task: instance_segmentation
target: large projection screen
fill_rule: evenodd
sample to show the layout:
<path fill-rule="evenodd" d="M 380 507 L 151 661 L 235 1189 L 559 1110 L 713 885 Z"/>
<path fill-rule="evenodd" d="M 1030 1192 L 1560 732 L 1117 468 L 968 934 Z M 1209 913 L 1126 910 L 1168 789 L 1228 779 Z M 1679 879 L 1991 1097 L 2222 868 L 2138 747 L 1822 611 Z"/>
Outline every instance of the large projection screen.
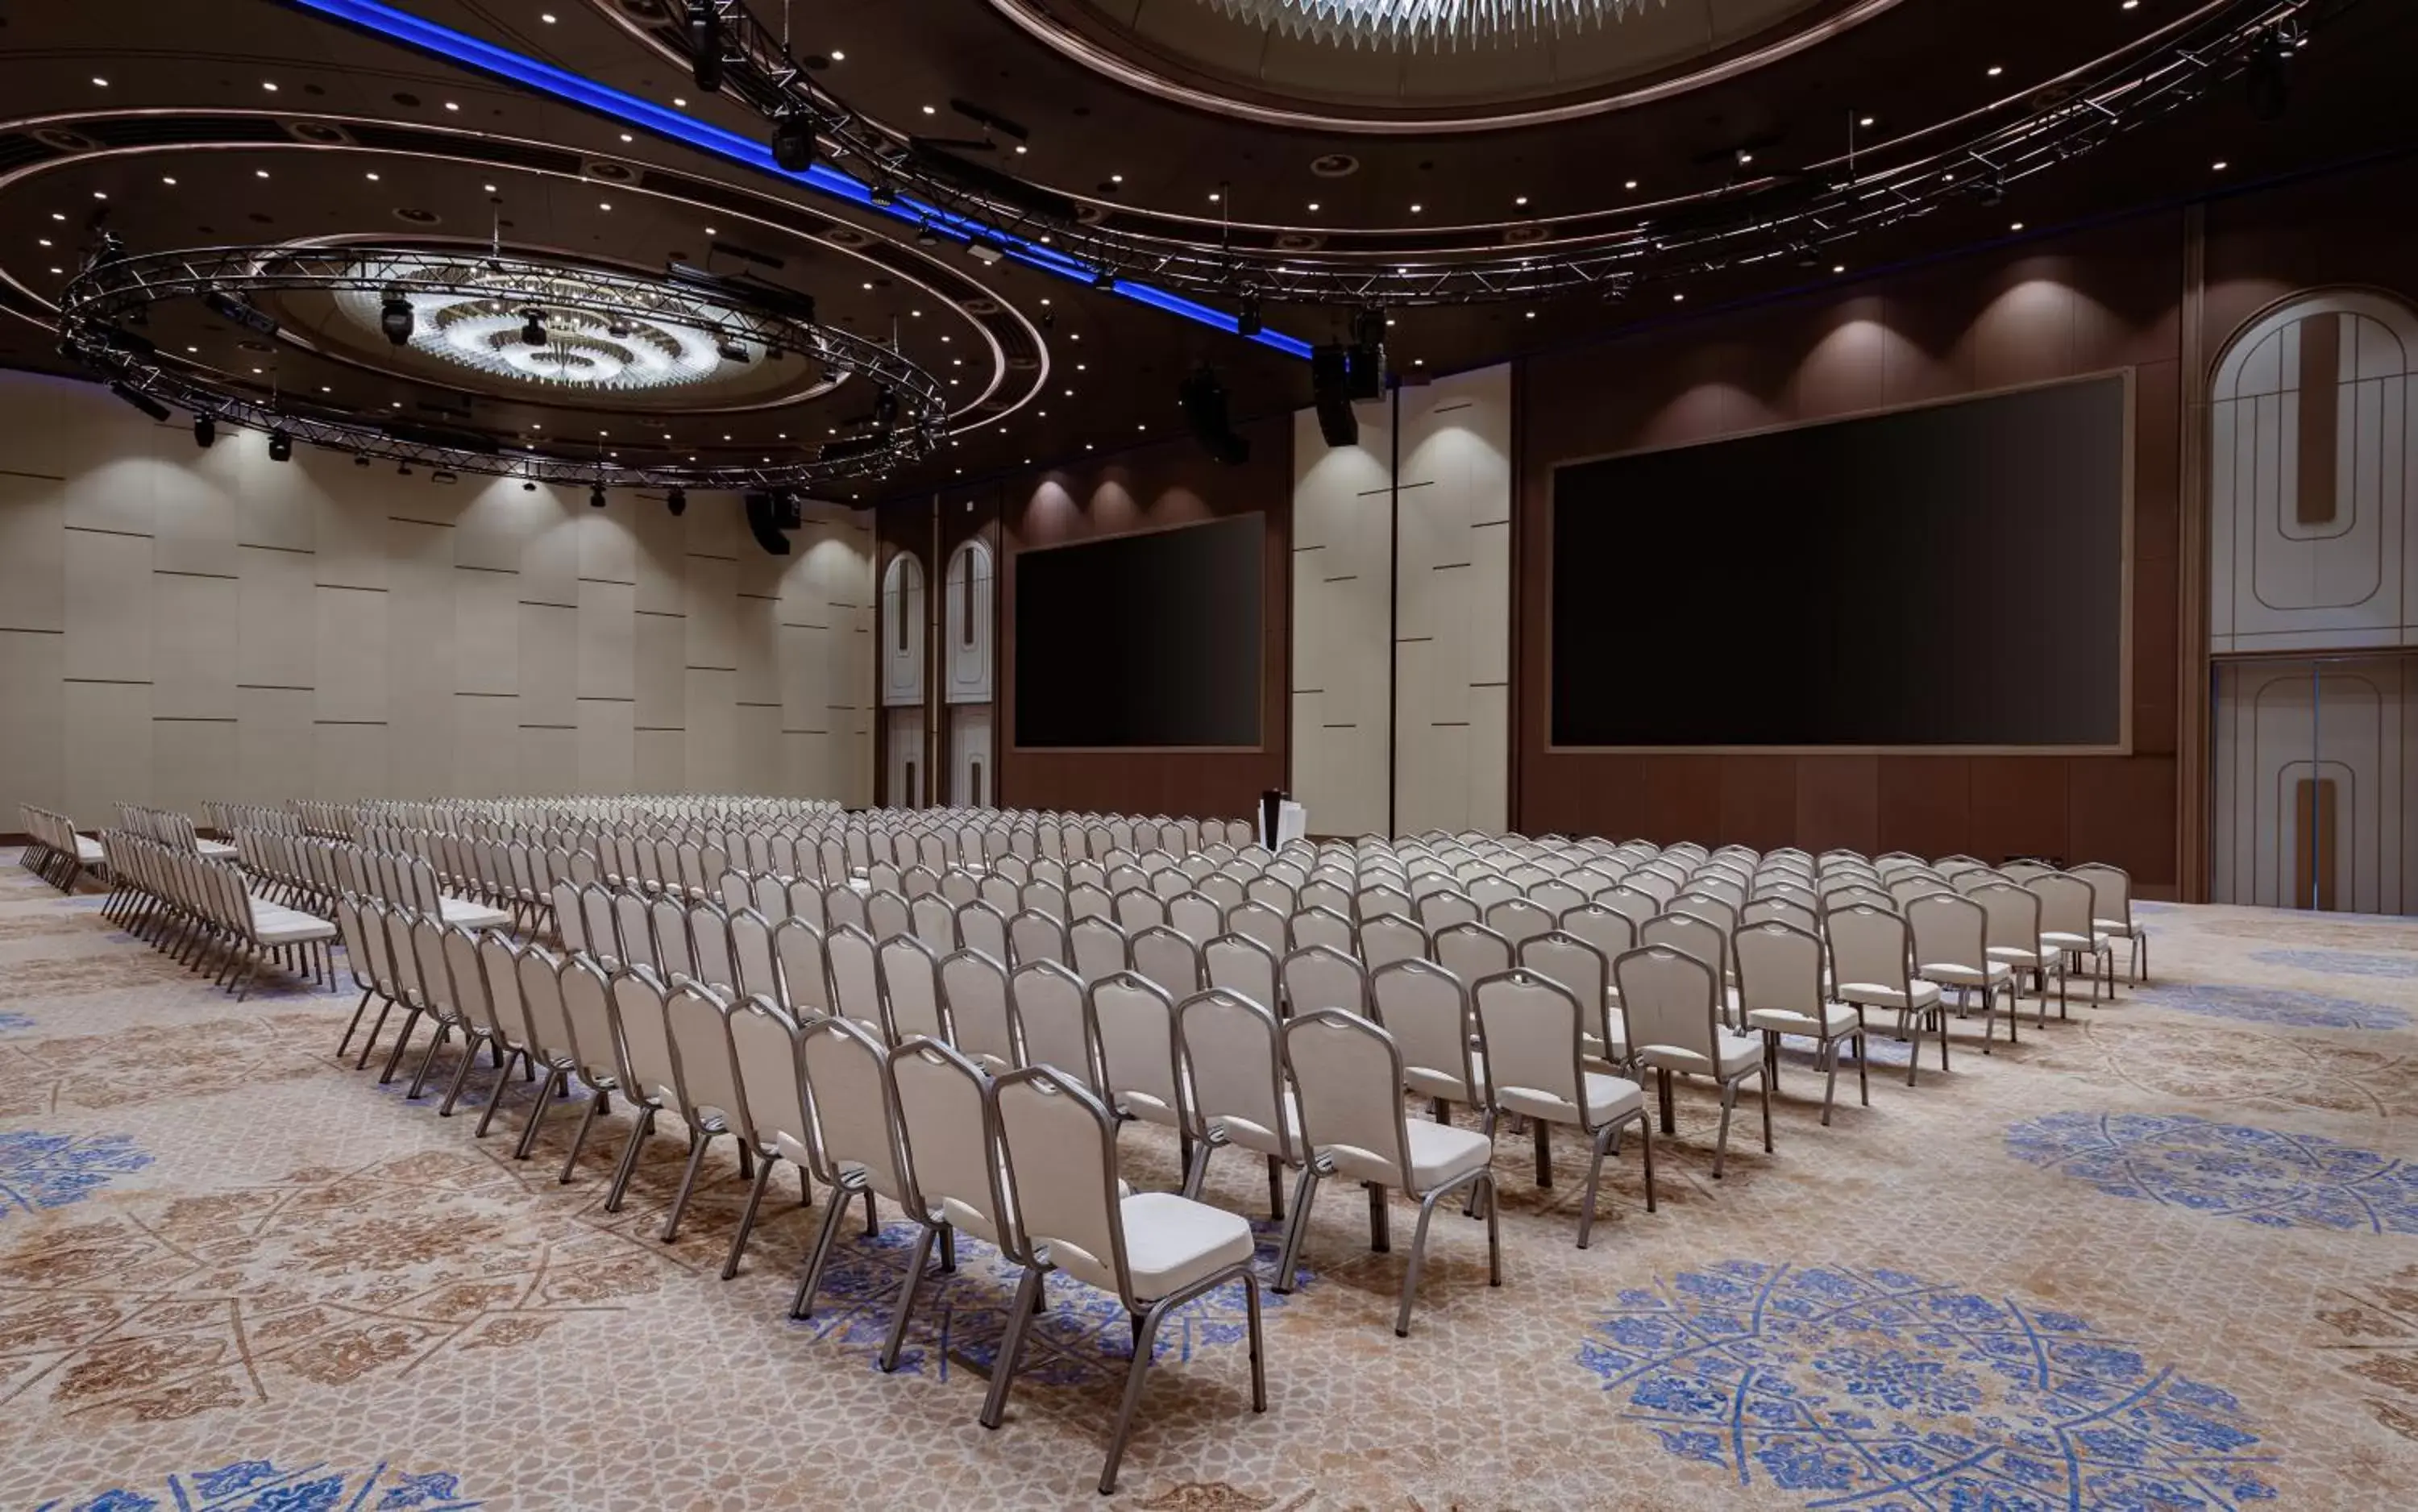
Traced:
<path fill-rule="evenodd" d="M 1249 748 L 1261 745 L 1264 524 L 1256 512 L 1199 525 L 1018 553 L 1014 557 L 1015 739 L 1019 748 Z"/>
<path fill-rule="evenodd" d="M 2128 737 L 2126 660 L 2130 378 L 2118 374 L 1563 466 L 1554 474 L 1553 503 L 1552 735 L 1555 747 L 2121 750 Z"/>

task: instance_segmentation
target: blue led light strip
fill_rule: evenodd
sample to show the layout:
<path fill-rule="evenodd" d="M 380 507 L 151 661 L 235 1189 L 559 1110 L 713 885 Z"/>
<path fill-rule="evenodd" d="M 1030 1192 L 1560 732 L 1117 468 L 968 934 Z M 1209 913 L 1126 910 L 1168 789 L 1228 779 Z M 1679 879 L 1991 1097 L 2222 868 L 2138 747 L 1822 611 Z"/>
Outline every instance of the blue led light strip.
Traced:
<path fill-rule="evenodd" d="M 803 173 L 790 173 L 774 163 L 766 143 L 712 126 L 685 115 L 373 0 L 287 0 L 288 4 L 685 145 L 763 174 L 808 188 L 919 227 L 926 225 L 965 240 L 980 236 L 1022 265 L 1089 286 L 1096 269 L 1053 249 L 902 196 L 888 206 L 876 205 L 866 185 L 819 161 Z M 1228 333 L 1237 334 L 1237 316 L 1147 283 L 1119 279 L 1114 294 Z M 1245 339 L 1305 360 L 1311 355 L 1308 343 L 1264 328 Z"/>

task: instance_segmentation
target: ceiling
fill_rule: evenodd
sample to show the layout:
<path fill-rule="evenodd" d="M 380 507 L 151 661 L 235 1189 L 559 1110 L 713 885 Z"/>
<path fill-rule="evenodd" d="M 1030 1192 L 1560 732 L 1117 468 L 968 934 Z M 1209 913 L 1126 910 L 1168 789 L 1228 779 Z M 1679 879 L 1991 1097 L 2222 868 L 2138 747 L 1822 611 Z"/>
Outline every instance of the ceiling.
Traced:
<path fill-rule="evenodd" d="M 703 95 L 689 76 L 671 0 L 406 0 L 402 12 L 613 88 L 700 129 L 678 134 L 596 112 L 276 0 L 125 0 L 109 6 L 15 8 L 0 28 L 0 364 L 66 372 L 50 328 L 61 290 L 106 232 L 138 253 L 228 243 L 393 246 L 556 257 L 645 274 L 680 261 L 811 293 L 826 324 L 897 346 L 942 385 L 950 432 L 926 462 L 835 491 L 863 504 L 1183 433 L 1177 383 L 1202 362 L 1216 365 L 1240 416 L 1305 405 L 1310 385 L 1300 357 L 1171 311 L 1139 287 L 1104 292 L 1018 255 L 986 264 L 948 237 L 919 246 L 914 221 L 717 150 L 713 129 L 760 144 L 767 123 L 734 97 Z M 1572 38 L 1416 52 L 1255 27 L 1222 0 L 793 0 L 788 22 L 814 84 L 881 131 L 992 145 L 952 149 L 1069 197 L 1097 225 L 1204 248 L 1306 238 L 1385 260 L 1569 245 L 1783 193 L 1843 156 L 1924 153 L 1973 124 L 2038 106 L 2044 87 L 2199 10 L 2182 0 L 2076 0 L 2053 11 L 2015 0 L 1667 0 Z M 2418 6 L 2367 0 L 2327 9 L 2290 63 L 2290 110 L 2262 121 L 2231 85 L 2006 190 L 1823 243 L 1818 256 L 1653 265 L 1621 302 L 1595 293 L 1391 310 L 1393 366 L 1416 379 L 1943 252 L 2410 145 L 2418 130 L 2396 105 L 2402 59 L 2418 54 Z M 874 396 L 792 360 L 632 392 L 582 392 L 391 347 L 329 297 L 294 297 L 273 337 L 182 307 L 149 332 L 166 355 L 242 392 L 472 425 L 523 447 L 619 466 L 691 457 L 707 466 L 778 455 L 865 425 Z M 1341 336 L 1352 312 L 1267 301 L 1269 330 L 1314 343 Z M 778 27 L 782 0 L 752 0 L 758 16 Z"/>

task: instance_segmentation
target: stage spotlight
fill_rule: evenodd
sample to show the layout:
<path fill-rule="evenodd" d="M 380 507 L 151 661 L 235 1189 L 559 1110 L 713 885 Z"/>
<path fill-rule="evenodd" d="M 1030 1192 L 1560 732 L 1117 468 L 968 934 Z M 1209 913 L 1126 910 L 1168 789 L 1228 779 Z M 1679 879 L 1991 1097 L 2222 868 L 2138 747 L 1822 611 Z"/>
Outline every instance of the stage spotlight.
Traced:
<path fill-rule="evenodd" d="M 367 453 L 356 453 L 353 459 L 354 466 L 365 468 L 371 466 L 371 460 Z"/>
<path fill-rule="evenodd" d="M 724 40 L 721 16 L 712 0 L 689 0 L 686 20 L 686 38 L 692 55 L 693 80 L 698 87 L 709 92 L 719 92 L 724 79 Z"/>
<path fill-rule="evenodd" d="M 163 421 L 170 418 L 172 411 L 152 397 L 121 382 L 113 381 L 109 391 L 155 420 Z"/>
<path fill-rule="evenodd" d="M 288 433 L 281 428 L 272 430 L 268 437 L 268 453 L 269 460 L 279 463 L 290 462 L 293 450 L 292 438 Z"/>
<path fill-rule="evenodd" d="M 667 512 L 674 517 L 679 517 L 683 515 L 687 507 L 687 496 L 684 489 L 675 485 L 668 492 L 666 498 Z"/>
<path fill-rule="evenodd" d="M 1238 335 L 1247 337 L 1259 334 L 1263 328 L 1261 301 L 1258 294 L 1247 292 L 1242 296 L 1238 306 L 1236 330 Z"/>
<path fill-rule="evenodd" d="M 724 359 L 734 363 L 744 364 L 750 360 L 750 354 L 743 344 L 726 337 L 716 340 L 716 353 Z"/>
<path fill-rule="evenodd" d="M 771 152 L 777 166 L 791 174 L 803 174 L 812 167 L 818 156 L 818 142 L 813 119 L 802 112 L 793 111 L 780 116 L 775 123 L 771 140 Z"/>
<path fill-rule="evenodd" d="M 926 224 L 919 227 L 915 239 L 918 246 L 926 248 L 937 247 L 941 237 Z"/>
<path fill-rule="evenodd" d="M 1105 267 L 1095 272 L 1091 282 L 1091 285 L 1094 289 L 1106 292 L 1115 289 L 1116 281 L 1114 273 Z"/>
<path fill-rule="evenodd" d="M 441 484 L 453 484 L 458 482 L 458 475 L 450 469 L 438 469 L 432 472 L 431 481 Z"/>
<path fill-rule="evenodd" d="M 880 390 L 875 401 L 873 415 L 877 429 L 886 432 L 894 426 L 897 419 L 899 406 L 895 391 L 886 387 Z"/>
<path fill-rule="evenodd" d="M 601 510 L 606 507 L 607 497 L 604 487 L 600 482 L 593 485 L 589 499 L 589 507 Z"/>
<path fill-rule="evenodd" d="M 1997 207 L 2004 202 L 2004 188 L 2001 176 L 1994 172 L 1982 180 L 1977 191 L 1980 203 L 1986 207 Z"/>
<path fill-rule="evenodd" d="M 895 186 L 884 178 L 871 186 L 869 192 L 871 203 L 879 206 L 887 207 L 895 205 L 897 194 Z"/>
<path fill-rule="evenodd" d="M 411 469 L 407 461 L 400 461 L 396 469 L 397 475 L 406 477 L 411 475 Z"/>
<path fill-rule="evenodd" d="M 196 446 L 207 451 L 213 445 L 216 437 L 215 417 L 207 413 L 195 414 L 192 423 L 192 431 Z"/>
<path fill-rule="evenodd" d="M 533 309 L 526 313 L 526 321 L 521 332 L 521 338 L 528 344 L 533 346 L 544 346 L 547 342 L 547 335 L 541 312 Z"/>
<path fill-rule="evenodd" d="M 628 339 L 633 333 L 632 329 L 625 322 L 616 318 L 608 326 L 608 335 L 617 340 Z"/>
<path fill-rule="evenodd" d="M 382 301 L 379 323 L 381 330 L 392 345 L 402 346 L 409 341 L 415 327 L 415 313 L 409 301 L 400 294 L 389 293 Z"/>
<path fill-rule="evenodd" d="M 532 481 L 524 481 L 522 486 L 525 492 L 536 492 L 538 484 Z"/>
<path fill-rule="evenodd" d="M 1179 390 L 1180 405 L 1195 436 L 1213 459 L 1227 466 L 1238 466 L 1249 459 L 1249 440 L 1233 431 L 1229 415 L 1228 393 L 1213 369 L 1204 365 L 1185 379 Z"/>
<path fill-rule="evenodd" d="M 2288 54 L 2281 35 L 2271 27 L 2254 45 L 2244 71 L 2244 87 L 2253 116 L 2264 123 L 2282 118 L 2288 107 Z"/>

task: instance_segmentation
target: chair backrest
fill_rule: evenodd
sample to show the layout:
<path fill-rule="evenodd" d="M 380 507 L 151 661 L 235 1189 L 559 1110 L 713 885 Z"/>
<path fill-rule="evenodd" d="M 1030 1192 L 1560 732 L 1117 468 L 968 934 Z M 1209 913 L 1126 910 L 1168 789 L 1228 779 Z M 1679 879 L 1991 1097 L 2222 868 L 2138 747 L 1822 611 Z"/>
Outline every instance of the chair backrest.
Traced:
<path fill-rule="evenodd" d="M 1078 916 L 1067 924 L 1066 933 L 1073 969 L 1087 982 L 1094 982 L 1130 968 L 1130 946 L 1124 931 L 1104 914 Z"/>
<path fill-rule="evenodd" d="M 2040 928 L 2044 934 L 2054 933 L 2083 939 L 2092 938 L 2097 899 L 2094 885 L 2080 876 L 2068 873 L 2047 872 L 2034 878 L 2028 887 L 2040 902 Z"/>
<path fill-rule="evenodd" d="M 806 1092 L 798 1020 L 766 995 L 751 996 L 729 1013 L 727 1022 L 732 1060 L 745 1113 L 745 1126 L 758 1148 L 777 1153 L 819 1176 L 826 1168 L 811 1147 L 814 1124 L 806 1110 Z"/>
<path fill-rule="evenodd" d="M 869 935 L 850 924 L 838 924 L 824 938 L 823 946 L 831 982 L 834 1013 L 872 1028 L 878 1035 L 883 1031 L 878 946 Z"/>
<path fill-rule="evenodd" d="M 1986 970 L 1987 915 L 1982 906 L 1966 896 L 1949 893 L 1920 897 L 1906 906 L 1905 916 L 1912 938 L 1918 975 L 1935 966 L 1951 966 L 1977 971 Z"/>
<path fill-rule="evenodd" d="M 1559 929 L 1593 946 L 1608 963 L 1636 945 L 1636 922 L 1626 914 L 1599 903 L 1586 902 L 1567 910 L 1559 918 Z"/>
<path fill-rule="evenodd" d="M 864 931 L 869 930 L 869 918 L 865 896 L 845 882 L 827 887 L 823 893 L 823 912 L 826 923 L 826 933 L 844 924 Z"/>
<path fill-rule="evenodd" d="M 831 981 L 822 931 L 803 918 L 790 918 L 777 924 L 772 932 L 772 942 L 782 983 L 781 1001 L 802 1021 L 807 1016 L 833 1012 Z"/>
<path fill-rule="evenodd" d="M 1522 941 L 1549 931 L 1554 927 L 1553 915 L 1544 906 L 1524 896 L 1512 896 L 1494 903 L 1485 910 L 1484 921 L 1487 926 L 1507 940 L 1515 950 Z"/>
<path fill-rule="evenodd" d="M 1518 969 L 1558 985 L 1578 1003 L 1582 1028 L 1601 1042 L 1607 1041 L 1611 956 L 1588 940 L 1566 930 L 1553 930 L 1523 941 L 1518 949 Z"/>
<path fill-rule="evenodd" d="M 1648 944 L 1621 955 L 1613 965 L 1627 1029 L 1627 1041 L 1632 1053 L 1658 1046 L 1691 1051 L 1718 1065 L 1720 1059 L 1716 1021 L 1718 980 L 1714 966 L 1672 945 Z"/>
<path fill-rule="evenodd" d="M 893 1045 L 913 1037 L 928 1037 L 949 1042 L 954 1038 L 944 1014 L 939 984 L 939 959 L 928 944 L 913 935 L 899 935 L 880 942 L 876 953 L 886 1038 Z"/>
<path fill-rule="evenodd" d="M 1563 984 L 1523 968 L 1483 978 L 1472 987 L 1474 1010 L 1492 1102 L 1496 1107 L 1522 1114 L 1585 1123 L 1581 1031 L 1584 1016 L 1580 1000 Z"/>
<path fill-rule="evenodd" d="M 878 941 L 911 932 L 912 921 L 910 903 L 903 893 L 888 890 L 877 889 L 865 897 L 865 932 Z"/>
<path fill-rule="evenodd" d="M 1629 919 L 1633 926 L 1641 924 L 1662 911 L 1660 900 L 1650 893 L 1625 883 L 1597 893 L 1592 901 Z"/>
<path fill-rule="evenodd" d="M 959 905 L 956 911 L 955 927 L 959 947 L 979 951 L 1004 965 L 1012 955 L 1007 918 L 987 903 L 978 899 Z"/>
<path fill-rule="evenodd" d="M 1826 912 L 1823 928 L 1830 955 L 1833 989 L 1844 996 L 1852 986 L 1877 986 L 1901 995 L 1910 991 L 1910 938 L 1905 918 L 1882 907 L 1869 904 L 1853 904 Z"/>
<path fill-rule="evenodd" d="M 884 1061 L 891 1105 L 897 1118 L 901 1143 L 917 1194 L 930 1208 L 929 1215 L 985 1237 L 995 1237 L 1013 1259 L 1021 1247 L 1002 1220 L 1011 1210 L 1003 1199 L 997 1135 L 987 1097 L 991 1077 L 985 1068 L 948 1045 L 917 1036 L 895 1046 Z"/>
<path fill-rule="evenodd" d="M 1509 969 L 1515 961 L 1511 943 L 1498 933 L 1477 922 L 1464 922 L 1446 926 L 1433 933 L 1431 940 L 1434 959 L 1466 984 Z"/>
<path fill-rule="evenodd" d="M 1226 932 L 1244 934 L 1260 942 L 1274 955 L 1280 956 L 1289 947 L 1288 914 L 1256 898 L 1250 898 L 1230 909 L 1226 920 Z"/>
<path fill-rule="evenodd" d="M 1177 1002 L 1198 991 L 1202 985 L 1200 951 L 1194 941 L 1174 928 L 1163 924 L 1147 926 L 1133 934 L 1130 942 L 1132 970 L 1156 985 Z"/>
<path fill-rule="evenodd" d="M 1120 891 L 1112 896 L 1110 916 L 1117 924 L 1130 935 L 1147 927 L 1166 924 L 1168 916 L 1165 901 L 1147 888 L 1137 886 Z"/>
<path fill-rule="evenodd" d="M 1357 929 L 1356 952 L 1364 964 L 1371 972 L 1396 960 L 1425 958 L 1431 948 L 1427 932 L 1408 912 L 1364 915 Z"/>
<path fill-rule="evenodd" d="M 728 1020 L 731 1005 L 720 993 L 692 982 L 674 988 L 666 1000 L 666 1018 L 686 1116 L 717 1111 L 751 1147 L 757 1143 L 733 1055 Z"/>
<path fill-rule="evenodd" d="M 741 998 L 760 993 L 779 1000 L 779 976 L 773 943 L 773 925 L 753 906 L 742 909 L 728 917 L 727 927 L 736 987 Z"/>
<path fill-rule="evenodd" d="M 1666 911 L 1691 914 L 1715 924 L 1725 937 L 1735 929 L 1737 922 L 1737 906 L 1724 897 L 1692 890 L 1679 894 L 1672 900 Z"/>
<path fill-rule="evenodd" d="M 1419 897 L 1416 906 L 1416 915 L 1419 923 L 1428 929 L 1431 937 L 1457 924 L 1479 923 L 1483 913 L 1481 906 L 1466 893 L 1451 890 L 1431 891 Z"/>
<path fill-rule="evenodd" d="M 1372 1016 L 1393 1035 L 1406 1076 L 1423 1071 L 1460 1085 L 1468 1100 L 1482 1100 L 1482 1085 L 1472 1054 L 1470 1016 L 1465 986 L 1453 973 L 1425 959 L 1404 959 L 1377 968 L 1370 976 Z"/>
<path fill-rule="evenodd" d="M 474 937 L 475 948 L 484 978 L 488 1006 L 495 1029 L 508 1046 L 520 1046 L 543 1060 L 545 1047 L 536 1041 L 521 988 L 518 950 L 501 931 L 485 930 Z"/>
<path fill-rule="evenodd" d="M 666 1015 L 666 988 L 650 967 L 630 967 L 611 981 L 611 999 L 621 1054 L 620 1080 L 625 1094 L 678 1109 L 682 1104 Z"/>
<path fill-rule="evenodd" d="M 558 979 L 572 1049 L 581 1079 L 593 1087 L 619 1087 L 623 1067 L 611 985 L 603 970 L 591 960 L 574 955 L 563 964 Z"/>
<path fill-rule="evenodd" d="M 1110 919 L 1112 911 L 1112 897 L 1108 889 L 1095 881 L 1084 880 L 1070 886 L 1066 892 L 1066 916 L 1070 924 L 1077 920 L 1087 918 Z"/>
<path fill-rule="evenodd" d="M 1010 999 L 1020 1039 L 1024 1066 L 1050 1065 L 1085 1086 L 1096 1089 L 1100 1084 L 1096 1033 L 1091 1018 L 1084 984 L 1070 970 L 1054 962 L 1037 961 L 1019 966 L 1010 976 Z"/>
<path fill-rule="evenodd" d="M 1236 992 L 1278 1013 L 1281 1008 L 1278 956 L 1255 938 L 1236 932 L 1217 936 L 1202 947 L 1203 970 L 1210 985 Z"/>
<path fill-rule="evenodd" d="M 1775 918 L 1743 924 L 1733 939 L 1741 1014 L 1760 1009 L 1786 1010 L 1821 1021 L 1825 999 L 1822 941 L 1813 932 Z"/>
<path fill-rule="evenodd" d="M 1105 1089 L 1112 1103 L 1160 1125 L 1189 1129 L 1192 1122 L 1180 1064 L 1172 999 L 1154 984 L 1132 971 L 1121 971 L 1089 985 L 1089 1012 L 1098 1045 Z"/>
<path fill-rule="evenodd" d="M 959 946 L 956 904 L 941 892 L 928 892 L 911 898 L 909 906 L 911 933 L 930 948 L 936 957 L 949 954 Z"/>
<path fill-rule="evenodd" d="M 1397 1044 L 1385 1029 L 1360 1016 L 1330 1009 L 1293 1018 L 1283 1027 L 1284 1057 L 1296 1091 L 1305 1141 L 1313 1151 L 1326 1155 L 1343 1177 L 1409 1190 L 1414 1188 L 1403 1098 L 1403 1061 Z"/>
<path fill-rule="evenodd" d="M 648 914 L 654 939 L 654 963 L 666 981 L 676 976 L 696 976 L 696 967 L 690 939 L 687 901 L 677 894 L 659 894 L 648 904 Z"/>
<path fill-rule="evenodd" d="M 849 1166 L 862 1167 L 874 1192 L 908 1206 L 916 1206 L 897 1147 L 897 1126 L 886 1071 L 887 1052 L 873 1030 L 844 1017 L 823 1016 L 801 1025 L 800 1048 L 816 1135 L 815 1147 L 834 1176 Z"/>
<path fill-rule="evenodd" d="M 1008 964 L 1018 967 L 1034 962 L 1048 961 L 1068 967 L 1072 960 L 1064 925 L 1060 917 L 1029 906 L 1007 922 L 1011 958 Z"/>
<path fill-rule="evenodd" d="M 1988 947 L 1999 947 L 2036 952 L 2040 947 L 2042 902 L 2037 893 L 2012 882 L 1993 881 L 1967 892 L 1966 897 L 1982 908 L 1985 918 L 1985 942 Z"/>
<path fill-rule="evenodd" d="M 970 948 L 955 953 L 941 963 L 939 977 L 953 1043 L 961 1052 L 995 1070 L 1005 1070 L 1021 1062 L 1006 970 L 1000 960 Z"/>
<path fill-rule="evenodd" d="M 2068 875 L 2086 882 L 2092 888 L 2094 918 L 2131 929 L 2132 920 L 2129 873 L 2118 866 L 2103 863 L 2089 863 L 2070 868 Z"/>
<path fill-rule="evenodd" d="M 1323 945 L 1349 955 L 1354 947 L 1354 932 L 1351 920 L 1344 914 L 1324 907 L 1304 906 L 1292 916 L 1289 927 L 1290 947 L 1296 950 L 1312 945 Z"/>
<path fill-rule="evenodd" d="M 1814 909 L 1793 897 L 1767 893 L 1750 900 L 1740 911 L 1741 929 L 1754 924 L 1768 921 L 1783 923 L 1818 936 L 1821 922 Z"/>
<path fill-rule="evenodd" d="M 1081 1282 L 1114 1292 L 1137 1314 L 1142 1306 L 1133 1295 L 1126 1265 L 1117 1177 L 1115 1117 L 1088 1088 L 1046 1067 L 1035 1066 L 994 1077 L 987 1093 L 1001 1142 L 1003 1199 L 1014 1210 L 1022 1245 Z"/>
<path fill-rule="evenodd" d="M 1196 889 L 1180 893 L 1169 900 L 1167 908 L 1169 925 L 1193 940 L 1197 946 L 1224 932 L 1224 909 L 1211 896 Z"/>
<path fill-rule="evenodd" d="M 1211 1123 L 1244 1123 L 1256 1138 L 1247 1141 L 1255 1148 L 1270 1148 L 1287 1161 L 1300 1159 L 1284 1109 L 1285 1075 L 1281 1056 L 1281 1031 L 1275 1015 L 1265 1006 L 1225 989 L 1210 988 L 1184 1000 L 1176 1008 L 1179 1041 L 1190 1071 L 1196 1133 L 1205 1133 Z"/>
<path fill-rule="evenodd" d="M 1320 1009 L 1334 1008 L 1366 1016 L 1368 1010 L 1366 975 L 1359 962 L 1342 951 L 1324 945 L 1311 945 L 1289 954 L 1281 962 L 1280 974 L 1287 1013 L 1293 1016 Z"/>
<path fill-rule="evenodd" d="M 563 1000 L 561 985 L 564 961 L 543 947 L 532 942 L 518 953 L 513 961 L 516 993 L 529 1035 L 529 1047 L 543 1063 L 576 1066 L 575 1042 Z"/>
<path fill-rule="evenodd" d="M 1729 967 L 1728 936 L 1717 924 L 1694 913 L 1667 913 L 1657 916 L 1639 927 L 1639 945 L 1658 944 L 1670 946 L 1696 956 L 1712 968 L 1720 979 L 1727 979 Z"/>

